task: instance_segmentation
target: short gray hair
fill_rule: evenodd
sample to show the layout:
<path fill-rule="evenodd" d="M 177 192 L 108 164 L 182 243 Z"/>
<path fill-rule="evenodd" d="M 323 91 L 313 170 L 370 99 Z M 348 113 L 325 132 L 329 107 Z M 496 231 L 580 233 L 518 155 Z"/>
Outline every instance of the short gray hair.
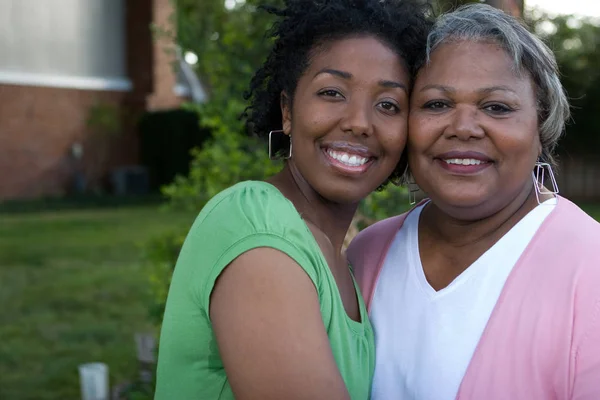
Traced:
<path fill-rule="evenodd" d="M 570 116 L 570 108 L 566 93 L 560 81 L 558 67 L 554 54 L 540 39 L 529 31 L 522 22 L 498 9 L 484 4 L 468 4 L 439 17 L 428 37 L 425 63 L 429 62 L 431 53 L 442 44 L 452 41 L 489 41 L 500 45 L 512 59 L 516 74 L 527 70 L 535 86 L 538 109 L 539 134 L 542 147 L 541 160 L 555 166 L 554 151 Z"/>

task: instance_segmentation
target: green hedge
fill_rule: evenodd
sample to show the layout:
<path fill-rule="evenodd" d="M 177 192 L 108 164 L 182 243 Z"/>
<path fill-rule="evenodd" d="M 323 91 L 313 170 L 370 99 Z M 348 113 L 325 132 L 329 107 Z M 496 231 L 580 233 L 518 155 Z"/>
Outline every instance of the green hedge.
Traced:
<path fill-rule="evenodd" d="M 148 168 L 150 179 L 150 187 L 152 191 L 157 191 L 164 185 L 168 184 L 174 180 L 176 176 L 186 176 L 189 172 L 189 167 L 192 160 L 192 149 L 199 147 L 212 135 L 209 129 L 200 127 L 198 113 L 182 109 L 171 110 L 146 113 L 141 119 L 139 124 L 140 144 L 140 157 L 142 164 Z"/>

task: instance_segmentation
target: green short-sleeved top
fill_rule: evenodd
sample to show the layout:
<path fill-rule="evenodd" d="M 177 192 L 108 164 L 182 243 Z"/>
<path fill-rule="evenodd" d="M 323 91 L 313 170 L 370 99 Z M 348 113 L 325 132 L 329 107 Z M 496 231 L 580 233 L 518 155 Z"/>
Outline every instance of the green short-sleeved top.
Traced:
<path fill-rule="evenodd" d="M 209 317 L 209 301 L 216 279 L 227 265 L 242 253 L 258 247 L 270 247 L 283 252 L 296 261 L 312 280 L 318 292 L 323 322 L 329 337 L 333 354 L 352 399 L 360 400 L 369 398 L 375 358 L 374 336 L 362 297 L 358 295 L 362 323 L 354 321 L 346 314 L 335 280 L 313 235 L 291 202 L 285 198 L 277 188 L 265 182 L 249 181 L 235 185 L 212 198 L 199 214 L 184 243 L 171 282 L 160 339 L 155 400 L 234 399 L 219 353 Z"/>

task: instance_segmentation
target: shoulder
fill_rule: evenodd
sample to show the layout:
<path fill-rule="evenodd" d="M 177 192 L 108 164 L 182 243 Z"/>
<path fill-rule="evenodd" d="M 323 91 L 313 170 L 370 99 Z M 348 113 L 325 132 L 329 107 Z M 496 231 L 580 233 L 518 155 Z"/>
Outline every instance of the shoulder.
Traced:
<path fill-rule="evenodd" d="M 202 222 L 206 219 L 214 215 L 225 216 L 231 213 L 235 215 L 241 214 L 245 214 L 252 219 L 261 219 L 266 215 L 272 215 L 283 212 L 284 215 L 290 216 L 290 211 L 296 211 L 291 202 L 284 197 L 278 189 L 269 183 L 258 181 L 246 181 L 237 184 L 221 192 L 211 199 L 204 207 L 198 217 L 198 222 Z"/>
<path fill-rule="evenodd" d="M 405 213 L 400 215 L 388 218 L 375 223 L 360 231 L 350 244 L 347 250 L 348 260 L 355 266 L 359 266 L 366 260 L 379 256 L 393 239 L 398 231 L 401 227 L 408 213 Z"/>
<path fill-rule="evenodd" d="M 531 271 L 544 276 L 546 282 L 551 282 L 558 287 L 571 286 L 571 291 L 585 288 L 590 285 L 600 287 L 600 224 L 576 205 L 567 199 L 560 197 L 558 203 L 542 224 L 526 249 L 527 260 L 534 267 Z M 594 290 L 600 295 L 600 291 Z"/>
<path fill-rule="evenodd" d="M 283 244 L 298 247 L 306 243 L 308 231 L 304 222 L 292 203 L 275 187 L 269 183 L 257 181 L 247 181 L 235 185 L 225 190 L 217 195 L 207 203 L 196 219 L 187 237 L 182 252 L 191 251 L 196 253 L 199 248 L 209 247 L 212 249 L 225 251 L 233 247 L 240 247 L 243 241 L 247 246 L 256 247 L 252 243 L 260 243 L 265 244 L 273 240 L 273 247 L 277 248 L 276 244 Z"/>
<path fill-rule="evenodd" d="M 545 229 L 553 242 L 560 243 L 562 248 L 567 248 L 578 251 L 570 254 L 574 257 L 580 256 L 600 258 L 600 227 L 600 223 L 594 219 L 575 204 L 565 198 L 560 197 L 559 202 L 555 209 L 548 219 L 548 223 Z"/>
<path fill-rule="evenodd" d="M 362 230 L 352 241 L 347 250 L 347 257 L 357 282 L 366 301 L 367 307 L 370 307 L 370 300 L 375 286 L 378 273 L 385 259 L 389 247 L 398 231 L 401 227 L 408 213 L 389 218 L 378 222 Z"/>
<path fill-rule="evenodd" d="M 237 184 L 220 193 L 208 202 L 198 216 L 186 238 L 177 262 L 174 281 L 185 286 L 191 285 L 204 308 L 208 309 L 209 298 L 217 278 L 227 266 L 243 254 L 255 249 L 259 251 L 266 248 L 277 250 L 290 258 L 302 268 L 316 284 L 319 278 L 318 250 L 304 222 L 291 202 L 285 198 L 277 188 L 265 182 L 249 181 Z"/>
<path fill-rule="evenodd" d="M 247 235 L 253 233 L 260 233 L 287 236 L 291 235 L 298 229 L 302 229 L 304 225 L 300 216 L 291 202 L 281 194 L 279 190 L 269 183 L 257 181 L 247 181 L 235 185 L 221 192 L 211 199 L 203 208 L 197 217 L 187 237 L 201 236 L 206 240 L 207 234 L 211 234 L 211 239 L 218 239 L 222 237 L 232 237 Z"/>
<path fill-rule="evenodd" d="M 600 224 L 571 201 L 561 197 L 558 204 L 553 213 L 549 216 L 545 230 L 538 238 L 538 250 L 535 254 L 535 258 L 544 272 L 544 280 L 555 284 L 548 287 L 555 287 L 554 296 L 559 288 L 569 294 L 571 306 L 577 311 L 573 320 L 576 330 L 575 335 L 585 335 L 590 324 L 599 318 L 600 308 L 600 246 Z"/>

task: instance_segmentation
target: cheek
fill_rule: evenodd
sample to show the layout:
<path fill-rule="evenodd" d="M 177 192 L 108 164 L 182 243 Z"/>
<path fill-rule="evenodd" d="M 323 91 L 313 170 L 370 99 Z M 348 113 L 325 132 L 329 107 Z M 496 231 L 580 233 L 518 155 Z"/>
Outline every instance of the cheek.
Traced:
<path fill-rule="evenodd" d="M 537 121 L 523 120 L 517 120 L 512 127 L 499 127 L 497 131 L 499 132 L 494 141 L 496 146 L 506 158 L 515 159 L 520 159 L 525 163 L 530 163 L 530 158 L 536 158 L 541 148 L 539 133 L 537 127 Z"/>
<path fill-rule="evenodd" d="M 401 155 L 404 150 L 407 143 L 407 126 L 406 122 L 404 122 L 396 125 L 398 126 L 394 129 L 388 129 L 384 134 L 380 135 L 379 139 L 382 147 L 389 155 L 399 159 Z"/>
<path fill-rule="evenodd" d="M 296 128 L 301 129 L 305 135 L 316 136 L 332 128 L 330 127 L 337 123 L 339 111 L 333 109 L 325 105 L 320 106 L 309 106 L 305 107 L 298 113 L 294 116 L 297 122 Z"/>
<path fill-rule="evenodd" d="M 409 121 L 408 140 L 408 145 L 411 152 L 416 151 L 421 151 L 426 149 L 432 145 L 438 135 L 437 133 L 439 129 L 435 121 L 431 118 L 422 118 L 412 116 Z"/>

